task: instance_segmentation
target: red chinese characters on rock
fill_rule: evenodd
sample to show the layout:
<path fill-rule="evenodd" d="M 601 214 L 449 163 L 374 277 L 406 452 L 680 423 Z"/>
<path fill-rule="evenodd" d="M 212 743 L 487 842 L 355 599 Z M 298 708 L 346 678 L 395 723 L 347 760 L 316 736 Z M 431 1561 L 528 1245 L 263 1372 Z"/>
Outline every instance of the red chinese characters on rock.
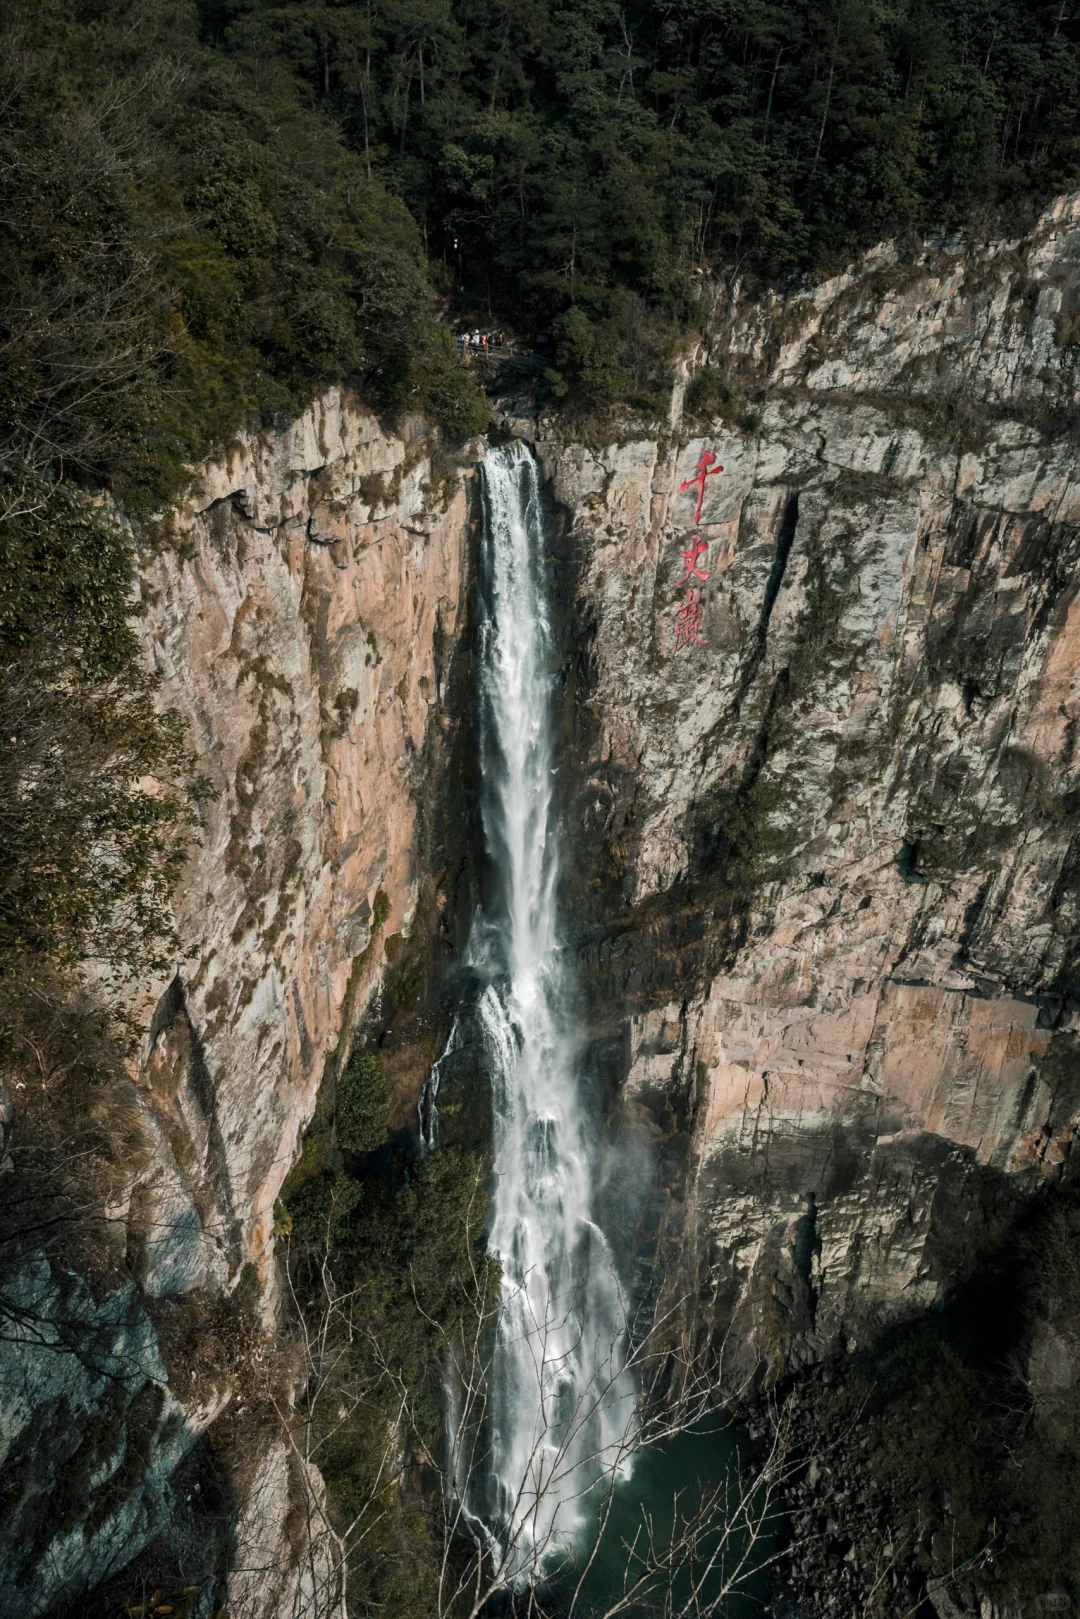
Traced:
<path fill-rule="evenodd" d="M 686 601 L 677 614 L 674 653 L 679 652 L 683 647 L 695 644 L 707 644 L 700 632 L 703 613 L 700 590 L 691 588 L 686 591 Z"/>
<path fill-rule="evenodd" d="M 698 563 L 707 553 L 708 543 L 702 540 L 699 534 L 694 534 L 691 546 L 681 553 L 686 572 L 678 582 L 678 587 L 688 586 L 684 603 L 680 608 L 676 618 L 674 654 L 688 646 L 708 644 L 700 631 L 704 609 L 701 589 L 691 584 L 692 580 L 704 583 L 712 574 Z M 706 479 L 724 470 L 713 451 L 705 450 L 693 470 L 693 475 L 680 484 L 680 494 L 696 489 L 695 525 L 700 521 Z"/>
<path fill-rule="evenodd" d="M 697 559 L 709 550 L 707 542 L 703 542 L 699 535 L 694 535 L 692 548 L 682 552 L 683 561 L 686 565 L 687 571 L 683 578 L 676 582 L 678 586 L 684 585 L 693 577 L 705 582 L 710 578 L 710 572 L 700 570 L 697 565 Z"/>
<path fill-rule="evenodd" d="M 700 521 L 706 478 L 723 472 L 723 466 L 717 462 L 716 454 L 712 451 L 704 451 L 700 460 L 693 470 L 694 476 L 680 484 L 680 492 L 683 493 L 696 486 L 698 493 L 695 514 L 695 525 Z"/>

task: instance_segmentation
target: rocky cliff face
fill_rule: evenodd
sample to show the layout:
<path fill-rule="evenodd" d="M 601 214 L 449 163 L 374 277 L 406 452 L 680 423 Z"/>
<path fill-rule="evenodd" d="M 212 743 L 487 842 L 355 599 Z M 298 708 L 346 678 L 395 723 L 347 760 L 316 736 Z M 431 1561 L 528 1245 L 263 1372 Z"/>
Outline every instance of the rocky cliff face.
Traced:
<path fill-rule="evenodd" d="M 223 1301 L 243 1275 L 262 1278 L 264 1322 L 272 1317 L 272 1208 L 313 1108 L 322 1074 L 380 983 L 386 940 L 409 930 L 418 897 L 420 801 L 438 773 L 442 683 L 461 621 L 468 556 L 467 491 L 457 475 L 434 479 L 422 422 L 403 437 L 387 436 L 372 417 L 335 391 L 286 429 L 242 437 L 222 459 L 205 466 L 145 557 L 141 581 L 147 651 L 163 678 L 163 699 L 183 713 L 205 782 L 200 835 L 174 900 L 182 954 L 165 980 L 145 986 L 138 1013 L 146 1030 L 126 1105 L 131 1161 L 108 1213 L 113 1269 L 86 1289 L 42 1263 L 18 1281 L 27 1330 L 0 1362 L 6 1468 L 4 1612 L 40 1613 L 96 1584 L 170 1524 L 177 1533 L 200 1482 L 184 1476 L 185 1459 L 211 1423 L 238 1422 L 231 1448 L 241 1461 L 217 1510 L 232 1541 L 228 1610 L 240 1619 L 294 1613 L 306 1584 L 323 1582 L 321 1611 L 332 1611 L 333 1551 L 296 1528 L 294 1464 L 273 1424 L 242 1430 L 255 1393 L 240 1361 L 263 1353 L 233 1311 L 231 1339 L 221 1328 Z M 217 1370 L 207 1374 L 199 1343 L 218 1331 Z M 162 1333 L 177 1352 L 162 1361 Z"/>
<path fill-rule="evenodd" d="M 635 1222 L 640 1284 L 686 1293 L 690 1343 L 726 1336 L 730 1373 L 801 1364 L 938 1300 L 1005 1226 L 1016 1203 L 1070 1174 L 1080 1092 L 1073 1022 L 1078 996 L 1080 615 L 1080 499 L 1072 440 L 1080 301 L 1080 202 L 1052 209 L 1029 240 L 973 250 L 943 241 L 906 257 L 884 248 L 827 285 L 782 299 L 718 291 L 710 334 L 668 424 L 591 446 L 560 422 L 507 405 L 505 422 L 536 445 L 549 479 L 562 606 L 568 904 L 597 1070 L 610 1084 L 612 1127 L 606 1193 L 615 1224 Z M 289 428 L 246 437 L 204 469 L 144 562 L 146 648 L 187 723 L 207 781 L 201 835 L 175 899 L 182 956 L 137 1008 L 145 1033 L 125 1108 L 133 1151 L 108 1213 L 112 1269 L 88 1286 L 41 1263 L 14 1302 L 37 1325 L 0 1364 L 7 1474 L 5 1593 L 41 1613 L 125 1564 L 195 1498 L 199 1436 L 234 1421 L 243 1461 L 218 1509 L 229 1530 L 235 1619 L 292 1614 L 313 1580 L 333 1594 L 333 1548 L 292 1538 L 290 1464 L 278 1429 L 242 1426 L 249 1394 L 228 1376 L 177 1374 L 177 1347 L 212 1329 L 244 1359 L 258 1348 L 219 1312 L 243 1276 L 260 1278 L 269 1321 L 274 1207 L 325 1070 L 379 986 L 387 941 L 412 927 L 421 873 L 421 808 L 442 768 L 449 658 L 462 626 L 468 570 L 467 490 L 434 475 L 420 423 L 399 438 L 334 392 Z M 699 522 L 690 483 L 708 450 L 723 468 L 705 478 Z M 81 1323 L 93 1355 L 59 1356 L 55 1345 Z M 78 1483 L 55 1514 L 40 1508 L 67 1478 Z"/>
<path fill-rule="evenodd" d="M 467 554 L 465 489 L 455 476 L 450 494 L 434 486 L 421 422 L 410 446 L 334 392 L 285 432 L 242 441 L 200 476 L 201 492 L 169 517 L 169 543 L 148 561 L 142 582 L 147 640 L 168 701 L 182 712 L 209 786 L 201 847 L 185 869 L 175 905 L 185 957 L 156 1002 L 141 1066 L 173 1163 L 142 1191 L 149 1230 L 184 1232 L 183 1241 L 148 1238 L 143 1283 L 151 1293 L 229 1280 L 248 1259 L 262 1265 L 268 1251 L 273 1205 L 311 1111 L 326 1060 L 343 1033 L 346 1002 L 355 1020 L 377 979 L 383 956 L 372 945 L 378 894 L 386 896 L 377 922 L 383 939 L 409 929 L 417 899 L 417 799 L 429 761 L 423 758 L 462 611 Z"/>
<path fill-rule="evenodd" d="M 702 362 L 722 404 L 707 420 L 677 410 L 672 431 L 587 449 L 554 423 L 509 412 L 509 424 L 536 438 L 565 527 L 558 557 L 566 583 L 568 765 L 584 756 L 570 787 L 567 830 L 593 850 L 579 870 L 573 913 L 599 1043 L 622 1083 L 621 1131 L 635 1127 L 662 1174 L 651 1212 L 687 1263 L 677 1284 L 704 1301 L 690 1336 L 736 1324 L 727 1344 L 733 1367 L 795 1365 L 940 1298 L 999 1228 L 1016 1198 L 1069 1173 L 1080 1092 L 1076 1055 L 1080 665 L 1080 492 L 1071 427 L 1078 382 L 1072 311 L 1080 304 L 1080 200 L 1071 197 L 1047 213 L 1030 239 L 971 250 L 946 241 L 906 256 L 881 248 L 847 274 L 802 294 L 754 302 L 721 290 Z M 705 451 L 715 452 L 695 523 L 696 478 Z"/>

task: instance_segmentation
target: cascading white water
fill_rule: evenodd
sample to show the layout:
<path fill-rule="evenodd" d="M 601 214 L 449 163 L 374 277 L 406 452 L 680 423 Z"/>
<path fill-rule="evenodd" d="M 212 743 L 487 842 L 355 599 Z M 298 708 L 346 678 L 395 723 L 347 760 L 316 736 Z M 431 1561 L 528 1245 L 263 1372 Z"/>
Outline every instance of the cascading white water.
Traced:
<path fill-rule="evenodd" d="M 553 807 L 552 640 L 544 575 L 543 526 L 535 461 L 525 446 L 492 448 L 482 467 L 485 513 L 483 556 L 484 619 L 480 631 L 482 810 L 494 895 L 474 924 L 469 956 L 487 981 L 477 1009 L 492 1074 L 495 1180 L 489 1241 L 503 1278 L 490 1378 L 488 1477 L 472 1506 L 510 1555 L 511 1571 L 526 1579 L 572 1542 L 580 1522 L 582 1495 L 612 1461 L 633 1417 L 633 1392 L 623 1366 L 626 1332 L 623 1303 L 608 1246 L 592 1215 L 599 1137 L 581 1098 L 578 1050 L 556 912 L 558 857 Z"/>

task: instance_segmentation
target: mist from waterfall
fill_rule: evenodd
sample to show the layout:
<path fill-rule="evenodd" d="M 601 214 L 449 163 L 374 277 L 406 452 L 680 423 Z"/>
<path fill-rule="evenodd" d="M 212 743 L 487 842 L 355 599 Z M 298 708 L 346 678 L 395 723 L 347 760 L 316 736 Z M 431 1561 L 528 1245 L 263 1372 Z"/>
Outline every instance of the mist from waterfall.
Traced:
<path fill-rule="evenodd" d="M 598 1123 L 583 1105 L 573 1000 L 557 919 L 558 833 L 554 806 L 553 643 L 545 575 L 544 530 L 535 459 L 526 447 L 516 443 L 490 450 L 483 464 L 482 617 L 478 639 L 483 828 L 492 872 L 491 895 L 474 921 L 468 956 L 484 984 L 477 1012 L 492 1078 L 494 1170 L 489 1246 L 502 1265 L 501 1292 L 488 1386 L 486 1466 L 469 1487 L 469 1507 L 503 1547 L 512 1547 L 511 1569 L 525 1577 L 571 1545 L 583 1518 L 583 1495 L 613 1460 L 633 1421 L 633 1388 L 623 1368 L 626 1334 L 624 1307 L 610 1249 L 592 1214 L 600 1145 Z"/>

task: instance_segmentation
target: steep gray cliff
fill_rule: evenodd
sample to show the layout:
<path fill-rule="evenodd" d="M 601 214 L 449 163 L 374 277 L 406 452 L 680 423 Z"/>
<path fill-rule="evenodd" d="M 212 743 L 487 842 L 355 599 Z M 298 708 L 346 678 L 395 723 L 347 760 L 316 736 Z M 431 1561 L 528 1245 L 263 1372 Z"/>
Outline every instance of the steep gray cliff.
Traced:
<path fill-rule="evenodd" d="M 509 413 L 507 424 L 536 438 L 566 528 L 560 560 L 567 582 L 567 831 L 586 846 L 573 907 L 598 1040 L 621 1050 L 619 1130 L 660 1166 L 666 1286 L 692 1290 L 688 1336 L 727 1331 L 731 1369 L 791 1366 L 942 1298 L 1019 1197 L 1068 1174 L 1080 1093 L 1074 1046 L 1080 870 L 1077 865 L 1080 494 L 1073 433 L 1079 350 L 1068 341 L 1080 289 L 1080 199 L 1054 206 L 1027 240 L 972 249 L 943 241 L 913 255 L 882 247 L 843 276 L 804 293 L 755 301 L 721 288 L 688 402 L 713 396 L 713 415 L 692 417 L 676 397 L 672 431 L 599 447 L 570 442 L 560 421 Z M 703 610 L 689 644 L 675 648 L 689 588 Z M 697 470 L 709 450 L 724 470 L 707 472 L 696 524 Z M 626 1172 L 615 1132 L 613 1181 Z"/>
<path fill-rule="evenodd" d="M 205 781 L 200 832 L 174 899 L 181 954 L 164 978 L 143 984 L 131 1010 L 145 1032 L 122 1097 L 114 1084 L 95 1106 L 102 1126 L 115 1138 L 122 1109 L 125 1145 L 109 1176 L 105 1216 L 83 1210 L 97 1255 L 34 1257 L 3 1285 L 0 1363 L 4 1528 L 0 1565 L 0 1612 L 33 1615 L 76 1600 L 166 1530 L 179 1542 L 190 1533 L 193 1574 L 202 1581 L 218 1550 L 233 1569 L 226 1586 L 207 1584 L 199 1614 L 225 1602 L 233 1619 L 292 1615 L 317 1586 L 320 1614 L 336 1611 L 334 1546 L 317 1514 L 318 1478 L 303 1485 L 269 1395 L 288 1398 L 288 1369 L 274 1364 L 273 1209 L 329 1061 L 345 1044 L 383 977 L 386 941 L 408 932 L 418 900 L 420 805 L 440 768 L 446 669 L 460 625 L 469 555 L 466 490 L 456 472 L 435 479 L 421 421 L 394 437 L 353 402 L 333 391 L 287 428 L 246 436 L 202 469 L 143 557 L 141 584 L 146 651 L 163 677 L 162 700 L 181 711 Z M 17 1096 L 4 1121 L 18 1146 L 48 1123 L 49 1086 Z M 219 1455 L 196 1465 L 198 1440 L 212 1427 Z M 213 1488 L 219 1497 L 200 1531 L 197 1491 Z"/>

